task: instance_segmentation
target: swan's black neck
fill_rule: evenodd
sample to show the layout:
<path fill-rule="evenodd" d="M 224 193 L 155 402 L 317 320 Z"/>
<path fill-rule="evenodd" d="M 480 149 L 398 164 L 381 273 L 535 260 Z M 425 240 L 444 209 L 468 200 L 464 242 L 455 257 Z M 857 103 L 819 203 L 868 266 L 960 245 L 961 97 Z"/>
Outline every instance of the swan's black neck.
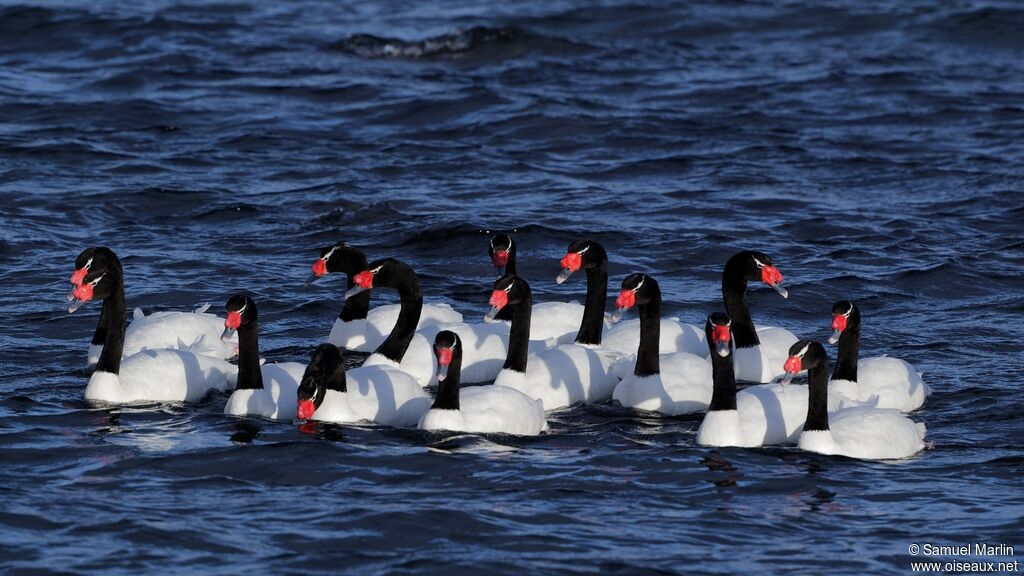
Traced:
<path fill-rule="evenodd" d="M 827 363 L 817 366 L 808 370 L 809 392 L 808 410 L 805 424 L 804 431 L 829 430 L 829 425 L 827 409 L 828 401 L 828 380 Z"/>
<path fill-rule="evenodd" d="M 105 325 L 103 329 L 104 335 L 103 348 L 95 368 L 97 372 L 119 373 L 123 349 L 126 326 L 126 307 L 123 276 L 120 263 L 115 261 L 111 263 L 110 273 L 114 275 L 114 289 L 111 294 L 104 299 L 100 319 L 100 323 Z M 101 331 L 98 327 L 97 332 Z"/>
<path fill-rule="evenodd" d="M 502 369 L 508 369 L 525 374 L 527 366 L 528 351 L 532 312 L 532 293 L 527 291 L 522 300 L 515 304 L 509 306 L 514 308 L 509 335 L 509 343 L 507 357 Z"/>
<path fill-rule="evenodd" d="M 355 287 L 354 277 L 359 273 L 367 269 L 368 263 L 366 258 L 362 251 L 348 246 L 339 246 L 331 256 L 330 263 L 331 272 L 343 272 L 347 275 L 346 290 Z M 370 291 L 365 291 L 346 299 L 344 306 L 338 318 L 346 322 L 354 320 L 363 319 L 367 317 L 371 295 Z"/>
<path fill-rule="evenodd" d="M 106 305 L 101 306 L 101 311 L 98 323 L 93 337 L 91 343 L 93 345 L 103 345 L 106 339 L 107 327 L 107 320 L 105 312 Z"/>
<path fill-rule="evenodd" d="M 445 379 L 439 382 L 438 392 L 432 407 L 433 409 L 450 410 L 460 410 L 459 395 L 459 389 L 461 377 L 462 351 L 460 347 L 455 347 L 452 351 L 452 356 Z"/>
<path fill-rule="evenodd" d="M 380 354 L 396 363 L 401 362 L 413 338 L 422 313 L 423 299 L 421 288 L 414 274 L 410 270 L 402 276 L 395 287 L 399 291 L 401 309 L 396 324 L 387 338 L 374 353 Z"/>
<path fill-rule="evenodd" d="M 607 265 L 607 259 L 603 258 L 597 265 L 586 269 L 587 275 L 587 292 L 582 320 L 575 342 L 580 344 L 597 346 L 601 344 L 607 294 L 607 282 L 608 278 Z"/>
<path fill-rule="evenodd" d="M 508 259 L 505 268 L 505 274 L 510 274 L 517 275 L 517 256 L 516 243 L 512 242 L 508 251 Z"/>
<path fill-rule="evenodd" d="M 717 411 L 736 410 L 736 384 L 732 353 L 725 357 L 719 355 L 712 344 L 711 358 L 713 373 L 713 392 L 709 411 Z"/>
<path fill-rule="evenodd" d="M 662 300 L 660 290 L 655 287 L 653 295 L 649 302 L 638 305 L 638 312 L 640 320 L 640 338 L 634 372 L 635 376 L 640 377 L 648 376 L 660 373 L 659 350 L 661 316 L 660 312 Z M 652 282 L 653 278 L 647 281 Z"/>
<path fill-rule="evenodd" d="M 248 389 L 258 390 L 264 387 L 259 359 L 258 322 L 254 321 L 239 327 L 237 331 L 239 340 L 237 389 L 243 390 Z"/>
<path fill-rule="evenodd" d="M 343 393 L 347 392 L 347 374 L 343 362 L 332 370 L 332 374 L 328 376 L 326 380 L 325 390 L 330 390 Z"/>
<path fill-rule="evenodd" d="M 760 342 L 751 318 L 746 298 L 747 282 L 744 273 L 732 259 L 727 264 L 723 272 L 722 283 L 722 291 L 723 299 L 726 310 L 732 321 L 731 328 L 736 349 L 757 346 Z"/>
<path fill-rule="evenodd" d="M 860 327 L 859 323 L 849 322 L 847 328 L 842 332 L 838 344 L 837 360 L 832 376 L 832 380 L 848 380 L 853 382 L 857 382 L 858 375 L 857 371 L 860 340 Z"/>

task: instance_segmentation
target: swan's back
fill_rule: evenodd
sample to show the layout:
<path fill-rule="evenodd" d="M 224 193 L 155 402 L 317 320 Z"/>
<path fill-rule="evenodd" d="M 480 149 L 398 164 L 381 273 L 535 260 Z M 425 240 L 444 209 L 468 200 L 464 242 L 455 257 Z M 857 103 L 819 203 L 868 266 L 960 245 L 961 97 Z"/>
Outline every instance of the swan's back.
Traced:
<path fill-rule="evenodd" d="M 237 372 L 237 368 L 222 359 L 202 355 L 183 350 L 146 350 L 126 358 L 122 361 L 116 382 L 112 383 L 107 373 L 95 372 L 85 390 L 85 399 L 121 403 L 152 401 L 197 402 L 212 390 L 227 391 L 229 386 L 225 373 L 231 371 Z"/>

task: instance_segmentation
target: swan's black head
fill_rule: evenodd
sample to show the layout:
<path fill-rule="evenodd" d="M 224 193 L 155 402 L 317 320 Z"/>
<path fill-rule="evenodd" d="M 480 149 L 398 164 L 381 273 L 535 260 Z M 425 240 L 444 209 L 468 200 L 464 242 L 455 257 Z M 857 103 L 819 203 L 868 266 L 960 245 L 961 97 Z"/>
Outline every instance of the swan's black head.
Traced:
<path fill-rule="evenodd" d="M 590 269 L 598 266 L 607 261 L 607 254 L 604 249 L 598 242 L 590 240 L 582 240 L 571 243 L 566 253 L 560 262 L 563 271 L 556 277 L 556 282 L 560 284 L 567 280 L 572 274 L 582 269 Z"/>
<path fill-rule="evenodd" d="M 331 344 L 322 344 L 315 349 L 310 362 L 304 373 L 297 392 L 297 418 L 301 420 L 308 420 L 322 404 L 328 389 L 346 392 L 345 368 L 342 356 L 338 348 Z"/>
<path fill-rule="evenodd" d="M 461 340 L 457 334 L 451 331 L 444 330 L 439 332 L 435 337 L 434 344 L 434 351 L 437 363 L 437 380 L 442 383 L 448 376 L 450 367 L 461 367 L 462 355 L 462 345 Z"/>
<path fill-rule="evenodd" d="M 782 381 L 784 385 L 789 383 L 795 375 L 804 370 L 812 370 L 816 368 L 827 368 L 828 356 L 823 346 L 818 342 L 808 339 L 803 339 L 794 344 L 789 351 L 789 356 L 784 365 L 785 375 Z"/>
<path fill-rule="evenodd" d="M 68 309 L 70 314 L 86 303 L 95 299 L 105 299 L 115 293 L 122 276 L 121 263 L 115 254 L 108 248 L 100 246 L 86 249 L 76 259 L 75 270 L 70 279 L 72 287 L 67 299 L 72 302 Z"/>
<path fill-rule="evenodd" d="M 312 264 L 312 273 L 305 283 L 307 287 L 318 279 L 330 273 L 350 273 L 353 269 L 357 272 L 362 270 L 366 265 L 365 255 L 358 249 L 343 242 L 340 242 L 321 249 L 319 258 Z"/>
<path fill-rule="evenodd" d="M 502 233 L 498 233 L 491 237 L 488 252 L 493 264 L 497 270 L 499 276 L 504 276 L 506 267 L 510 258 L 515 252 L 515 246 L 512 239 L 508 234 Z"/>
<path fill-rule="evenodd" d="M 222 341 L 226 341 L 231 338 L 235 331 L 243 327 L 248 327 L 256 324 L 258 320 L 258 313 L 256 304 L 250 297 L 239 294 L 230 297 L 225 306 L 226 316 L 224 324 L 225 328 L 221 337 Z"/>
<path fill-rule="evenodd" d="M 506 274 L 495 282 L 494 287 L 489 302 L 491 306 L 490 312 L 485 316 L 485 320 L 490 321 L 503 309 L 508 306 L 514 306 L 527 301 L 532 302 L 532 292 L 528 283 L 518 276 L 511 274 Z"/>
<path fill-rule="evenodd" d="M 828 341 L 832 345 L 838 342 L 843 332 L 849 329 L 859 328 L 861 321 L 859 309 L 853 302 L 844 300 L 835 303 L 832 307 L 832 333 Z"/>
<path fill-rule="evenodd" d="M 640 273 L 635 273 L 628 276 L 623 280 L 621 290 L 616 300 L 616 309 L 611 318 L 612 322 L 618 322 L 626 311 L 635 306 L 647 304 L 661 296 L 660 288 L 656 280 L 648 275 Z"/>
<path fill-rule="evenodd" d="M 731 319 L 728 315 L 722 312 L 714 312 L 708 317 L 705 328 L 706 338 L 710 349 L 712 353 L 724 358 L 729 356 L 732 352 Z"/>
<path fill-rule="evenodd" d="M 784 298 L 788 298 L 788 291 L 782 287 L 783 276 L 779 270 L 773 265 L 772 260 L 768 255 L 758 251 L 744 251 L 736 254 L 730 258 L 725 267 L 723 274 L 723 284 L 729 281 L 731 275 L 737 275 L 746 281 L 761 281 L 773 288 Z"/>
<path fill-rule="evenodd" d="M 346 298 L 373 288 L 398 288 L 403 284 L 416 284 L 417 280 L 414 272 L 406 263 L 393 258 L 386 258 L 371 262 L 367 265 L 367 269 L 362 271 L 355 275 L 354 280 L 355 286 L 346 292 Z"/>

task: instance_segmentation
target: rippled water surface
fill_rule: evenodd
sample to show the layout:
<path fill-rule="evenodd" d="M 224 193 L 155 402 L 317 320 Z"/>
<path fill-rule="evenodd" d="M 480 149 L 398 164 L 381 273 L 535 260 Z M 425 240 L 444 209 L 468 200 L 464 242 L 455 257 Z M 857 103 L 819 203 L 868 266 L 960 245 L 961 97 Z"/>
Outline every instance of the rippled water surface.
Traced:
<path fill-rule="evenodd" d="M 0 509 L 0 571 L 99 573 L 590 573 L 910 573 L 909 543 L 962 544 L 981 540 L 1024 547 L 1021 318 L 1024 211 L 1024 10 L 1017 2 L 952 2 L 698 3 L 535 1 L 497 4 L 469 2 L 254 3 L 67 2 L 0 6 Z M 129 306 L 183 310 L 245 290 L 260 301 L 263 354 L 271 361 L 303 360 L 328 333 L 341 304 L 342 280 L 301 287 L 320 248 L 341 239 L 363 247 L 371 257 L 396 256 L 416 267 L 429 299 L 449 302 L 473 320 L 483 315 L 493 272 L 485 253 L 489 230 L 515 230 L 521 267 L 540 299 L 582 299 L 582 280 L 556 285 L 557 259 L 574 238 L 599 239 L 610 252 L 613 288 L 628 272 L 645 271 L 660 279 L 668 312 L 695 324 L 720 307 L 719 270 L 732 251 L 753 247 L 773 255 L 792 292 L 788 301 L 761 287 L 750 294 L 755 320 L 819 339 L 827 337 L 831 301 L 854 298 L 864 310 L 864 355 L 893 354 L 915 363 L 935 392 L 914 418 L 927 423 L 930 449 L 902 463 L 869 463 L 803 453 L 793 448 L 708 450 L 693 445 L 700 417 L 660 418 L 605 403 L 550 414 L 551 432 L 536 439 L 485 438 L 355 426 L 323 427 L 311 435 L 288 423 L 226 418 L 221 395 L 197 405 L 91 406 L 83 401 L 85 351 L 99 312 L 95 305 L 68 316 L 64 299 L 75 256 L 86 246 L 108 244 L 125 262 Z"/>

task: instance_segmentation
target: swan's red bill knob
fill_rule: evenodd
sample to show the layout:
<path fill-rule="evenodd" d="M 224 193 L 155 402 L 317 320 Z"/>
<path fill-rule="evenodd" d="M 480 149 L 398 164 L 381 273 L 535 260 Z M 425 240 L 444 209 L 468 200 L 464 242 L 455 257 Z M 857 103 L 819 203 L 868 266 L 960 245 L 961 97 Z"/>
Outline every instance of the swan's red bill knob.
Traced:
<path fill-rule="evenodd" d="M 325 259 L 321 258 L 316 260 L 312 266 L 312 270 L 313 274 L 317 277 L 321 277 L 327 274 L 327 264 Z"/>
<path fill-rule="evenodd" d="M 70 276 L 70 281 L 73 285 L 78 286 L 82 284 L 87 273 L 88 273 L 88 269 L 83 267 L 84 268 L 76 269 L 75 272 Z"/>
<path fill-rule="evenodd" d="M 452 349 L 445 347 L 437 347 L 435 351 L 436 352 L 437 362 L 439 366 L 447 366 L 451 364 L 452 358 Z"/>
<path fill-rule="evenodd" d="M 506 250 L 495 250 L 492 256 L 492 260 L 493 264 L 496 268 L 504 268 L 507 266 L 509 258 L 509 252 Z"/>
<path fill-rule="evenodd" d="M 507 305 L 508 301 L 508 293 L 503 290 L 494 290 L 490 298 L 489 303 L 492 307 L 498 310 L 503 309 Z"/>
<path fill-rule="evenodd" d="M 783 276 L 776 267 L 769 265 L 764 265 L 761 270 L 761 278 L 764 283 L 774 287 L 779 285 L 783 280 Z"/>
<path fill-rule="evenodd" d="M 847 317 L 842 314 L 837 314 L 833 316 L 832 325 L 832 329 L 835 331 L 841 332 L 845 330 L 847 326 Z"/>
<path fill-rule="evenodd" d="M 729 342 L 731 338 L 730 327 L 725 325 L 715 325 L 712 334 L 713 341 L 716 343 L 725 343 Z"/>
<path fill-rule="evenodd" d="M 240 311 L 229 311 L 225 320 L 225 328 L 232 330 L 237 330 L 240 326 L 242 319 Z"/>
<path fill-rule="evenodd" d="M 315 403 L 311 400 L 303 400 L 298 403 L 297 412 L 297 418 L 301 420 L 307 420 L 312 417 L 316 410 Z"/>
<path fill-rule="evenodd" d="M 357 273 L 353 280 L 357 286 L 365 290 L 372 289 L 373 287 L 373 280 L 374 276 L 372 272 L 368 270 Z"/>
<path fill-rule="evenodd" d="M 790 374 L 794 374 L 798 373 L 802 371 L 802 361 L 800 357 L 796 356 L 790 356 L 787 360 L 784 365 L 784 369 L 786 373 Z"/>
<path fill-rule="evenodd" d="M 89 301 L 93 298 L 94 286 L 90 283 L 83 284 L 79 284 L 73 291 L 72 294 L 74 298 L 84 303 Z"/>
<path fill-rule="evenodd" d="M 576 272 L 582 267 L 582 258 L 581 254 L 574 252 L 569 252 L 560 261 L 561 267 L 568 270 L 571 272 Z"/>
<path fill-rule="evenodd" d="M 616 307 L 622 309 L 628 309 L 634 307 L 636 300 L 636 295 L 634 291 L 630 289 L 625 289 L 621 291 L 616 300 Z"/>

